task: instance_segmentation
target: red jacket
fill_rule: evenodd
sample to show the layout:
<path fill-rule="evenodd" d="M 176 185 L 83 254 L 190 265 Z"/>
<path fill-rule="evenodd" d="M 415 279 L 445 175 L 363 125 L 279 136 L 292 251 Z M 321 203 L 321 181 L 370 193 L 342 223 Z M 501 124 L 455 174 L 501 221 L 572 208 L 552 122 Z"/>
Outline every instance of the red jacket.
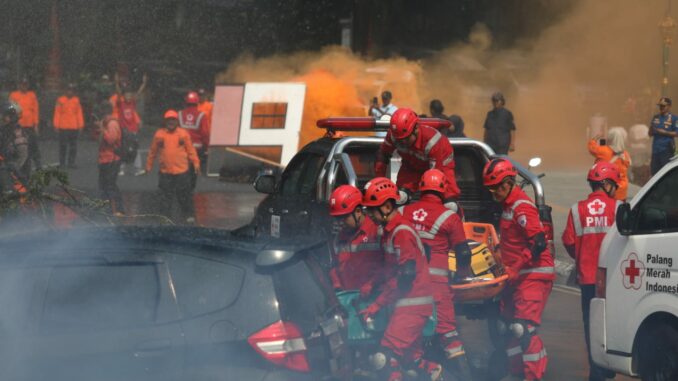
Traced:
<path fill-rule="evenodd" d="M 198 149 L 207 148 L 209 145 L 209 122 L 206 114 L 200 111 L 195 105 L 191 105 L 180 111 L 179 112 L 179 126 L 189 132 L 194 147 Z"/>
<path fill-rule="evenodd" d="M 403 216 L 410 221 L 418 232 L 423 243 L 431 248 L 431 257 L 429 262 L 431 279 L 435 281 L 447 282 L 449 273 L 448 253 L 456 245 L 466 240 L 463 224 L 458 214 L 444 206 L 440 197 L 430 194 L 424 194 L 419 201 L 401 208 Z"/>
<path fill-rule="evenodd" d="M 128 100 L 121 96 L 117 96 L 116 101 L 117 117 L 122 129 L 134 134 L 138 133 L 141 122 L 141 120 L 137 112 L 136 101 L 132 99 Z"/>
<path fill-rule="evenodd" d="M 553 258 L 548 248 L 543 251 L 537 261 L 532 260 L 531 249 L 535 235 L 541 232 L 547 234 L 540 220 L 537 208 L 523 190 L 515 186 L 503 204 L 503 211 L 500 223 L 500 249 L 503 262 L 514 274 L 518 275 L 522 278 L 551 280 L 555 279 L 555 271 Z"/>
<path fill-rule="evenodd" d="M 359 289 L 372 278 L 373 274 L 382 269 L 383 265 L 383 255 L 380 242 L 381 235 L 377 226 L 370 218 L 365 218 L 363 223 L 357 231 L 353 232 L 348 232 L 344 229 L 336 236 L 332 246 L 334 256 L 337 264 L 330 272 L 334 288 L 338 288 L 348 290 L 355 290 Z"/>
<path fill-rule="evenodd" d="M 395 307 L 429 304 L 433 302 L 431 285 L 429 275 L 429 268 L 422 243 L 416 231 L 410 222 L 406 220 L 403 216 L 396 212 L 394 218 L 385 226 L 381 242 L 381 246 L 384 253 L 384 274 L 386 281 L 385 286 L 376 301 L 381 307 L 395 302 Z M 398 287 L 398 273 L 408 261 L 415 261 L 416 267 L 416 276 L 408 292 L 403 292 Z"/>
<path fill-rule="evenodd" d="M 445 198 L 457 197 L 460 193 L 455 177 L 455 165 L 453 149 L 448 139 L 433 127 L 419 124 L 418 129 L 418 137 L 411 147 L 404 147 L 397 144 L 389 129 L 380 148 L 380 158 L 375 165 L 376 176 L 385 176 L 386 168 L 385 158 L 390 158 L 396 149 L 402 158 L 402 164 L 400 171 L 413 172 L 417 180 L 406 184 L 397 184 L 409 189 L 414 192 L 418 189 L 418 178 L 427 170 L 433 168 L 441 170 L 446 176 L 447 180 Z"/>
<path fill-rule="evenodd" d="M 103 130 L 100 137 L 99 151 L 98 164 L 105 164 L 120 160 L 120 158 L 115 151 L 121 146 L 121 129 L 118 120 L 110 117 L 103 120 Z"/>
<path fill-rule="evenodd" d="M 616 208 L 620 202 L 610 197 L 604 191 L 597 191 L 590 194 L 587 199 L 578 202 L 572 206 L 568 216 L 567 225 L 562 237 L 563 243 L 566 247 L 570 246 L 568 252 L 576 261 L 578 277 L 578 283 L 584 285 L 590 285 L 595 283 L 600 247 L 606 233 L 615 221 Z M 569 251 L 574 247 L 574 252 Z"/>

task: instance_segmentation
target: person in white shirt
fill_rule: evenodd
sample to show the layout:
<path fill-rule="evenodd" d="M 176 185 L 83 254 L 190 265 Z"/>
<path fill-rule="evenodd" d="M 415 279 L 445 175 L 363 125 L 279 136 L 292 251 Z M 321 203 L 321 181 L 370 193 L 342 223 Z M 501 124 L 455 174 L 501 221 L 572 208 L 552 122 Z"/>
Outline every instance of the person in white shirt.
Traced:
<path fill-rule="evenodd" d="M 368 112 L 368 116 L 372 116 L 380 120 L 384 115 L 391 115 L 399 108 L 391 103 L 392 97 L 392 93 L 387 90 L 382 92 L 381 96 L 382 104 L 383 105 L 379 106 L 377 98 L 375 96 L 373 99 Z M 385 137 L 387 132 L 383 132 L 377 132 L 376 135 L 378 137 Z"/>

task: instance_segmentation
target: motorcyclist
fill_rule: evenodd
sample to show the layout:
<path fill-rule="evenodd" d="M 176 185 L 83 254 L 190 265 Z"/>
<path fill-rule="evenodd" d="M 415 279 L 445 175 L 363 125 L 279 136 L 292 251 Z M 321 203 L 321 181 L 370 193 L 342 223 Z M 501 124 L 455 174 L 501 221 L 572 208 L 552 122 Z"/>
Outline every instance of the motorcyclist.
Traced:
<path fill-rule="evenodd" d="M 443 205 L 443 197 L 446 187 L 446 178 L 443 172 L 436 169 L 430 169 L 422 175 L 419 185 L 421 200 L 400 208 L 402 215 L 414 225 L 423 243 L 430 248 L 429 270 L 436 306 L 437 320 L 436 333 L 449 364 L 446 368 L 456 371 L 460 379 L 471 380 L 470 371 L 463 344 L 458 332 L 453 300 L 454 296 L 449 284 L 450 276 L 448 260 L 449 251 L 454 249 L 459 269 L 468 269 L 471 255 L 460 216 Z"/>
<path fill-rule="evenodd" d="M 529 380 L 541 380 L 547 367 L 547 355 L 537 329 L 541 322 L 541 317 L 552 288 L 555 277 L 554 262 L 547 243 L 544 227 L 541 222 L 535 205 L 516 183 L 517 170 L 509 160 L 502 158 L 490 160 L 485 166 L 483 172 L 483 183 L 493 195 L 494 199 L 502 204 L 503 210 L 500 223 L 501 240 L 500 247 L 503 262 L 511 281 L 504 293 L 500 304 L 501 318 L 498 322 L 498 333 L 505 333 L 508 337 L 506 349 L 511 374 Z"/>
<path fill-rule="evenodd" d="M 389 129 L 377 155 L 375 166 L 375 176 L 382 177 L 386 175 L 386 169 L 393 152 L 397 150 L 402 159 L 402 164 L 398 173 L 396 185 L 411 198 L 412 194 L 418 190 L 418 183 L 423 173 L 427 170 L 433 168 L 440 170 L 445 174 L 447 181 L 444 196 L 446 203 L 450 202 L 460 195 L 460 191 L 455 180 L 455 165 L 453 149 L 447 138 L 434 128 L 423 124 L 419 124 L 419 118 L 413 110 L 406 108 L 400 108 L 392 116 Z"/>
<path fill-rule="evenodd" d="M 393 312 L 381 341 L 381 350 L 373 356 L 373 364 L 378 373 L 390 381 L 402 380 L 404 370 L 417 370 L 419 374 L 426 374 L 428 379 L 437 380 L 442 373 L 442 368 L 439 364 L 422 359 L 422 331 L 433 312 L 433 301 L 428 265 L 422 243 L 414 227 L 397 211 L 396 202 L 399 198 L 398 188 L 391 180 L 382 177 L 373 179 L 366 185 L 362 203 L 367 209 L 367 214 L 375 223 L 383 228 L 381 246 L 384 253 L 384 275 L 376 275 L 385 279 L 385 284 L 375 301 L 359 313 L 367 320 L 384 307 L 393 306 Z"/>
<path fill-rule="evenodd" d="M 343 185 L 336 188 L 330 196 L 330 215 L 335 218 L 335 222 L 340 229 L 336 235 L 331 247 L 335 264 L 330 273 L 334 288 L 344 290 L 357 290 L 367 286 L 368 290 L 363 291 L 366 295 L 372 289 L 372 285 L 368 284 L 374 273 L 378 272 L 383 266 L 383 257 L 380 244 L 381 235 L 377 226 L 370 218 L 366 218 L 366 215 L 361 206 L 362 200 L 362 192 L 357 188 L 350 185 Z"/>

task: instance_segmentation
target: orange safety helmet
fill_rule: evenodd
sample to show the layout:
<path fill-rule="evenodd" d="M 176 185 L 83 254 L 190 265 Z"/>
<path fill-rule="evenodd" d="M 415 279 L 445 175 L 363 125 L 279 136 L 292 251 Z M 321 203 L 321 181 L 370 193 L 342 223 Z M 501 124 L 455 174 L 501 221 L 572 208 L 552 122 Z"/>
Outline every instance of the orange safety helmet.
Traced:
<path fill-rule="evenodd" d="M 188 104 L 198 104 L 200 100 L 199 97 L 198 93 L 194 91 L 191 91 L 187 93 L 185 97 L 185 102 Z"/>
<path fill-rule="evenodd" d="M 419 119 L 416 113 L 412 109 L 406 108 L 400 108 L 394 112 L 390 120 L 390 125 L 392 136 L 396 139 L 404 139 L 412 134 L 417 123 Z"/>
<path fill-rule="evenodd" d="M 383 205 L 387 200 L 392 199 L 397 202 L 400 198 L 397 186 L 389 179 L 384 177 L 378 177 L 373 179 L 365 185 L 365 192 L 363 198 L 362 204 L 367 207 L 373 207 Z"/>
<path fill-rule="evenodd" d="M 605 180 L 609 180 L 613 182 L 617 185 L 621 182 L 621 175 L 617 167 L 613 164 L 609 162 L 605 161 L 600 161 L 595 163 L 589 171 L 587 176 L 587 180 L 591 182 L 601 182 Z"/>
<path fill-rule="evenodd" d="M 514 177 L 517 175 L 517 171 L 514 165 L 509 160 L 502 158 L 497 158 L 488 162 L 483 169 L 483 184 L 486 186 L 492 186 L 500 184 L 506 177 Z"/>
<path fill-rule="evenodd" d="M 173 119 L 178 119 L 178 114 L 175 110 L 171 109 L 168 109 L 164 114 L 164 119 L 170 119 L 175 118 Z"/>
<path fill-rule="evenodd" d="M 437 169 L 430 169 L 425 171 L 421 178 L 419 185 L 419 190 L 423 192 L 424 191 L 433 191 L 443 193 L 445 192 L 445 185 L 447 181 L 443 172 Z"/>
<path fill-rule="evenodd" d="M 362 194 L 358 188 L 350 185 L 343 185 L 336 188 L 332 193 L 330 197 L 330 216 L 342 216 L 353 212 L 362 202 Z"/>

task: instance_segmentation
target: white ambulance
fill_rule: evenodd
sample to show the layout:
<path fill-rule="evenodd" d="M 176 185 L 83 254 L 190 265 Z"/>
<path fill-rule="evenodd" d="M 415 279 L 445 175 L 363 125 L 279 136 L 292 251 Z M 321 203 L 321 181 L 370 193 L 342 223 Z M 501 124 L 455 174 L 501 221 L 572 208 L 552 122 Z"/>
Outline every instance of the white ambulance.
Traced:
<path fill-rule="evenodd" d="M 591 330 L 590 334 L 592 357 L 597 364 L 623 374 L 639 376 L 644 380 L 678 380 L 678 155 L 650 180 L 638 193 L 629 204 L 621 204 L 617 212 L 616 227 L 609 231 L 602 244 L 597 275 L 596 296 L 591 302 L 590 319 Z"/>

